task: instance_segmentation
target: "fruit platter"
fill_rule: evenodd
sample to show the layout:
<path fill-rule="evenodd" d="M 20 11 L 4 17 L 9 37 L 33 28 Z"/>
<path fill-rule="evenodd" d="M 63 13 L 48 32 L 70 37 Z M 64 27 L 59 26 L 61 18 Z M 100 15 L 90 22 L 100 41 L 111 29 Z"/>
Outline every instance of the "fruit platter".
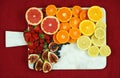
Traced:
<path fill-rule="evenodd" d="M 106 27 L 107 29 L 106 20 L 106 14 L 105 9 L 101 7 L 96 5 L 89 7 L 81 7 L 77 5 L 70 7 L 60 7 L 58 8 L 55 4 L 51 4 L 45 7 L 46 8 L 32 7 L 28 8 L 25 14 L 25 16 L 26 22 L 28 26 L 24 32 L 22 33 L 24 40 L 25 45 L 27 45 L 28 49 L 28 67 L 33 70 L 38 71 L 44 71 L 42 72 L 47 73 L 53 70 L 64 70 L 78 69 L 82 70 L 89 69 L 102 69 L 106 67 L 106 61 L 107 57 L 111 54 L 111 50 L 109 46 L 107 44 Z"/>

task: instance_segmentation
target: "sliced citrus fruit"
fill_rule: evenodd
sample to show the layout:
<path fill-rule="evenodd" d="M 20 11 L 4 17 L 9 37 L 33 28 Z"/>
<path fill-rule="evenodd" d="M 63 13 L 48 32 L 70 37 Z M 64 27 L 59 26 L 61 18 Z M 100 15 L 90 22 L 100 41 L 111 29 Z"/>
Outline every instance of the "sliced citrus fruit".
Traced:
<path fill-rule="evenodd" d="M 73 6 L 72 10 L 72 14 L 76 17 L 78 17 L 80 12 L 82 8 L 80 6 L 76 5 L 74 6 Z"/>
<path fill-rule="evenodd" d="M 78 39 L 79 38 L 81 34 L 80 30 L 76 28 L 73 28 L 69 30 L 69 34 L 72 39 Z"/>
<path fill-rule="evenodd" d="M 88 20 L 84 20 L 80 23 L 79 28 L 80 30 L 83 35 L 89 36 L 93 34 L 95 29 L 95 25 L 92 21 Z"/>
<path fill-rule="evenodd" d="M 33 7 L 29 8 L 26 12 L 25 17 L 28 24 L 33 25 L 37 25 L 41 23 L 39 22 L 41 22 L 43 18 L 43 14 L 41 10 L 39 8 L 35 7 Z"/>
<path fill-rule="evenodd" d="M 71 19 L 72 15 L 72 13 L 70 9 L 71 8 L 65 7 L 60 8 L 57 12 L 56 15 L 56 17 L 62 22 L 67 22 Z"/>
<path fill-rule="evenodd" d="M 68 31 L 70 28 L 70 27 L 69 23 L 65 22 L 61 22 L 60 25 L 60 30 L 64 30 Z"/>
<path fill-rule="evenodd" d="M 51 4 L 52 5 L 48 5 L 46 8 L 46 13 L 48 16 L 52 16 L 56 15 L 57 9 L 55 5 Z"/>
<path fill-rule="evenodd" d="M 104 29 L 100 27 L 98 28 L 96 28 L 94 33 L 95 37 L 99 39 L 103 39 L 105 36 L 105 29 Z"/>
<path fill-rule="evenodd" d="M 101 27 L 104 29 L 106 28 L 106 26 L 105 22 L 101 21 L 98 21 L 96 24 L 96 28 Z"/>
<path fill-rule="evenodd" d="M 53 35 L 53 39 L 54 43 L 59 44 L 61 43 L 59 42 L 58 41 L 56 38 L 56 35 L 57 33 Z"/>
<path fill-rule="evenodd" d="M 74 43 L 78 40 L 76 39 L 72 39 L 71 36 L 68 42 L 70 43 Z"/>
<path fill-rule="evenodd" d="M 48 16 L 46 17 L 45 17 L 41 23 L 41 29 L 42 29 L 44 33 L 51 35 L 55 34 L 59 29 L 60 28 L 60 24 L 57 18 L 53 16 Z"/>
<path fill-rule="evenodd" d="M 101 39 L 96 38 L 93 34 L 93 36 L 91 38 L 92 43 L 96 46 L 103 46 L 101 45 L 105 44 L 105 38 Z"/>
<path fill-rule="evenodd" d="M 67 31 L 65 30 L 62 30 L 58 31 L 56 35 L 56 40 L 57 38 L 58 42 L 63 43 L 65 43 L 69 41 L 69 35 Z"/>
<path fill-rule="evenodd" d="M 81 10 L 80 14 L 79 15 L 81 20 L 83 20 L 88 19 L 88 18 L 87 14 L 88 10 Z"/>
<path fill-rule="evenodd" d="M 76 17 L 72 17 L 69 22 L 70 26 L 73 28 L 78 28 L 81 21 L 80 18 Z"/>
<path fill-rule="evenodd" d="M 92 57 L 94 57 L 98 56 L 98 55 L 100 51 L 98 47 L 96 46 L 91 46 L 88 50 L 88 55 Z"/>
<path fill-rule="evenodd" d="M 103 17 L 103 12 L 101 7 L 97 6 L 93 6 L 89 8 L 88 11 L 88 18 L 91 20 L 95 22 L 100 21 Z"/>
<path fill-rule="evenodd" d="M 100 55 L 103 56 L 109 56 L 111 54 L 111 50 L 109 46 L 107 45 L 103 45 L 105 46 L 101 46 L 100 49 Z"/>
<path fill-rule="evenodd" d="M 83 50 L 87 50 L 91 45 L 91 41 L 89 37 L 87 36 L 80 36 L 77 41 L 77 44 L 78 48 L 79 48 Z"/>

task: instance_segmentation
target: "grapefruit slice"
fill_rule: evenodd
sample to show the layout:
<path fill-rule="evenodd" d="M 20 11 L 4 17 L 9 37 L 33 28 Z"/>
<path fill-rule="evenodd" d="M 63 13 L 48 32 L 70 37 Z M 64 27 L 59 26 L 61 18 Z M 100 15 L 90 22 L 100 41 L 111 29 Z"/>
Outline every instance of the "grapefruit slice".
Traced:
<path fill-rule="evenodd" d="M 41 23 L 41 28 L 43 31 L 45 33 L 49 35 L 53 35 L 54 34 L 59 30 L 60 26 L 60 24 L 58 20 L 55 16 L 46 16 Z"/>
<path fill-rule="evenodd" d="M 25 17 L 28 24 L 33 25 L 37 25 L 41 23 L 39 22 L 41 22 L 43 18 L 43 14 L 41 10 L 39 8 L 35 7 L 33 7 L 29 8 L 26 12 Z"/>

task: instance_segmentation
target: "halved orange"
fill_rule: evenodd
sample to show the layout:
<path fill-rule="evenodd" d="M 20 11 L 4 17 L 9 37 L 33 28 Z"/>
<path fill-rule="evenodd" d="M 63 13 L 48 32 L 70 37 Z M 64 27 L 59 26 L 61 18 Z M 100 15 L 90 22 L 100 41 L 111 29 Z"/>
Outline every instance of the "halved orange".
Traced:
<path fill-rule="evenodd" d="M 51 4 L 52 5 L 48 5 L 46 8 L 46 13 L 48 16 L 52 16 L 56 15 L 57 9 L 55 5 Z"/>
<path fill-rule="evenodd" d="M 73 28 L 78 28 L 79 26 L 80 21 L 81 22 L 80 18 L 76 17 L 72 17 L 69 22 L 70 26 Z"/>
<path fill-rule="evenodd" d="M 72 39 L 76 39 L 80 37 L 81 33 L 79 29 L 75 28 L 73 28 L 69 30 L 69 34 Z"/>
<path fill-rule="evenodd" d="M 56 35 L 56 40 L 57 38 L 58 42 L 63 43 L 65 43 L 69 41 L 69 35 L 67 31 L 65 30 L 62 30 L 58 31 Z"/>
<path fill-rule="evenodd" d="M 60 30 L 64 30 L 68 31 L 70 28 L 70 27 L 69 23 L 65 22 L 61 22 L 60 25 Z"/>
<path fill-rule="evenodd" d="M 95 30 L 95 26 L 94 22 L 93 22 L 89 20 L 84 20 L 80 23 L 79 28 L 80 30 L 83 35 L 89 36 L 93 34 Z"/>
<path fill-rule="evenodd" d="M 74 43 L 78 40 L 76 39 L 72 39 L 71 36 L 68 42 L 70 43 Z"/>
<path fill-rule="evenodd" d="M 87 14 L 88 10 L 83 10 L 79 13 L 81 14 L 79 15 L 81 20 L 83 20 L 88 19 L 88 18 Z"/>
<path fill-rule="evenodd" d="M 56 33 L 55 35 L 54 33 L 53 38 L 54 43 L 59 44 L 60 44 L 56 38 Z"/>
<path fill-rule="evenodd" d="M 103 17 L 103 12 L 101 7 L 97 6 L 93 6 L 89 8 L 88 11 L 88 15 L 89 19 L 95 22 L 100 21 Z"/>
<path fill-rule="evenodd" d="M 73 5 L 72 12 L 73 16 L 78 17 L 81 10 L 81 7 L 77 5 L 75 5 L 74 7 Z"/>
<path fill-rule="evenodd" d="M 57 12 L 56 15 L 56 16 L 59 20 L 59 21 L 63 22 L 67 22 L 71 19 L 72 15 L 72 13 L 70 9 L 71 8 L 65 7 L 60 8 Z"/>

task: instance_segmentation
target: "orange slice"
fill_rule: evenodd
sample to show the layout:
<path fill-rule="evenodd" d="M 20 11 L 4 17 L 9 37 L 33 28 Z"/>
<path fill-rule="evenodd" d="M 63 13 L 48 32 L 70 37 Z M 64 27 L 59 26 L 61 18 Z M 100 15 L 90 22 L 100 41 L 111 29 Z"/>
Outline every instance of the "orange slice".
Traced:
<path fill-rule="evenodd" d="M 79 27 L 79 23 L 82 21 L 77 17 L 72 17 L 69 22 L 70 26 L 73 28 L 78 28 Z"/>
<path fill-rule="evenodd" d="M 87 12 L 89 11 L 85 10 L 83 10 L 79 13 L 81 14 L 79 15 L 81 20 L 83 20 L 88 19 Z"/>
<path fill-rule="evenodd" d="M 71 36 L 68 42 L 70 43 L 74 43 L 78 40 L 76 39 L 72 39 Z"/>
<path fill-rule="evenodd" d="M 81 33 L 79 29 L 75 28 L 73 28 L 69 30 L 69 34 L 72 39 L 76 39 L 80 37 Z"/>
<path fill-rule="evenodd" d="M 95 22 L 100 21 L 103 17 L 103 12 L 101 7 L 97 6 L 93 6 L 89 8 L 88 11 L 88 18 L 91 20 Z"/>
<path fill-rule="evenodd" d="M 56 16 L 59 20 L 59 21 L 63 22 L 67 22 L 71 19 L 72 15 L 72 13 L 70 9 L 71 8 L 65 7 L 60 8 L 57 12 Z"/>
<path fill-rule="evenodd" d="M 56 15 L 57 10 L 56 6 L 51 4 L 50 6 L 49 4 L 46 8 L 46 13 L 48 16 L 52 16 Z"/>
<path fill-rule="evenodd" d="M 63 43 L 65 43 L 69 41 L 69 35 L 67 31 L 65 30 L 61 30 L 57 32 L 59 33 L 56 34 L 56 40 L 57 38 L 58 42 Z"/>
<path fill-rule="evenodd" d="M 73 5 L 72 12 L 73 16 L 78 17 L 81 10 L 81 7 L 76 5 L 74 7 Z"/>
<path fill-rule="evenodd" d="M 95 25 L 92 21 L 88 20 L 83 20 L 80 24 L 79 28 L 82 34 L 88 36 L 92 35 L 94 33 L 95 29 Z"/>
<path fill-rule="evenodd" d="M 64 30 L 68 31 L 70 28 L 70 27 L 69 23 L 65 22 L 61 22 L 60 25 L 60 30 Z"/>
<path fill-rule="evenodd" d="M 59 44 L 60 44 L 56 38 L 56 33 L 55 35 L 54 33 L 53 38 L 54 43 Z"/>

